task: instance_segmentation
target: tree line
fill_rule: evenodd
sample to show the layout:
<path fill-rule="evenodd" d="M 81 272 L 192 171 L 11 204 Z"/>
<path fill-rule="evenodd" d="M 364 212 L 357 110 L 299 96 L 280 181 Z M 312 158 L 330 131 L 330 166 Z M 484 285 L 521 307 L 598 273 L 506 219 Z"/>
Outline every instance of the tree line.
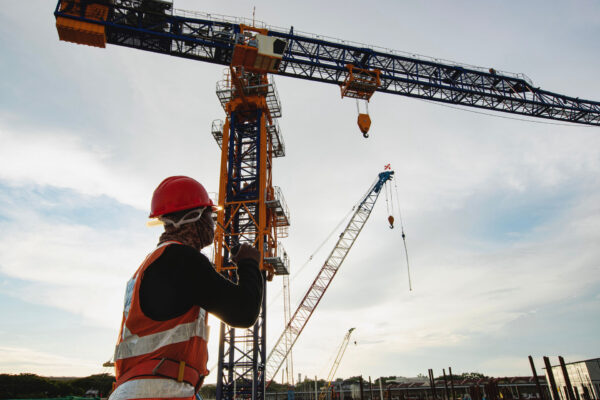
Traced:
<path fill-rule="evenodd" d="M 115 381 L 115 376 L 108 374 L 99 374 L 81 378 L 54 378 L 44 377 L 33 374 L 22 373 L 17 375 L 0 374 L 0 399 L 25 399 L 76 396 L 84 396 L 88 390 L 97 391 L 97 397 L 107 397 L 110 392 Z M 314 387 L 314 381 L 306 378 L 301 382 L 297 382 L 295 388 L 291 388 L 287 385 L 274 382 L 269 387 L 269 392 L 284 392 L 291 389 L 312 391 Z M 213 383 L 202 386 L 201 392 L 202 398 L 216 398 L 216 387 Z M 483 374 L 473 372 L 454 375 L 455 380 L 486 377 Z M 373 384 L 378 385 L 380 379 L 384 382 L 395 380 L 395 376 L 375 378 Z M 356 383 L 360 382 L 360 375 L 343 380 L 347 383 Z M 328 383 L 325 380 L 319 379 L 316 384 L 320 388 Z"/>
<path fill-rule="evenodd" d="M 98 396 L 106 396 L 110 391 L 115 380 L 114 376 L 107 374 L 101 374 L 80 378 L 54 378 L 44 377 L 33 374 L 24 373 L 15 375 L 7 374 L 0 374 L 0 399 L 24 399 L 75 396 L 84 396 L 88 390 L 97 391 Z"/>

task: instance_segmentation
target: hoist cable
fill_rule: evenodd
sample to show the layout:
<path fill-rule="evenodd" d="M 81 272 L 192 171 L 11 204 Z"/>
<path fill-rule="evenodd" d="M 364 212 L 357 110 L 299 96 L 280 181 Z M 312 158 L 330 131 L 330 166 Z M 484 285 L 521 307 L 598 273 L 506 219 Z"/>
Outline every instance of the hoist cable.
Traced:
<path fill-rule="evenodd" d="M 386 203 L 386 209 L 389 216 L 390 214 L 389 195 L 389 190 L 388 183 L 387 181 L 384 186 Z"/>
<path fill-rule="evenodd" d="M 394 198 L 392 189 L 391 184 L 389 184 L 389 188 L 391 201 L 391 215 L 394 215 L 394 204 L 393 200 Z"/>
<path fill-rule="evenodd" d="M 396 197 L 398 208 L 398 213 L 401 225 L 401 231 L 404 247 L 406 260 L 408 280 L 409 286 L 409 290 L 412 291 L 412 284 L 411 280 L 409 260 L 406 241 L 406 236 L 404 231 L 403 220 L 400 207 L 399 200 L 398 189 L 395 181 L 394 180 L 394 185 L 396 193 Z"/>

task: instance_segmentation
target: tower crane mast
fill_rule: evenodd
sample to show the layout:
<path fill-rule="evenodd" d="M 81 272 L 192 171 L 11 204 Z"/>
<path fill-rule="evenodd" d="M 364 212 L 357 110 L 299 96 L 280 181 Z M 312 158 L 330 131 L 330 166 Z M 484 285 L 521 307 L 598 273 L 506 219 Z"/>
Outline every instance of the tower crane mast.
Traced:
<path fill-rule="evenodd" d="M 214 126 L 213 135 L 221 149 L 221 174 L 218 203 L 224 209 L 217 213 L 217 227 L 215 231 L 215 269 L 231 280 L 236 280 L 235 268 L 229 257 L 233 247 L 240 243 L 249 243 L 260 252 L 259 265 L 268 281 L 275 275 L 289 275 L 289 263 L 278 239 L 287 236 L 289 217 L 281 192 L 272 183 L 272 169 L 273 159 L 285 155 L 283 144 L 276 120 L 282 113 L 274 85 L 270 83 L 267 74 L 249 72 L 240 67 L 230 67 L 226 79 L 217 86 L 217 95 L 227 115 L 225 122 Z M 248 329 L 236 329 L 221 322 L 220 332 L 216 395 L 218 399 L 232 400 L 237 397 L 264 399 L 264 368 L 266 357 L 266 324 L 267 308 L 265 287 L 260 313 L 254 325 Z"/>
<path fill-rule="evenodd" d="M 359 202 L 348 223 L 307 292 L 301 301 L 286 327 L 267 357 L 266 366 L 266 380 L 269 384 L 275 376 L 300 335 L 349 252 L 368 219 L 377 200 L 384 184 L 393 177 L 394 171 L 384 171 L 379 174 L 376 180 Z M 287 345 L 291 337 L 291 345 Z"/>

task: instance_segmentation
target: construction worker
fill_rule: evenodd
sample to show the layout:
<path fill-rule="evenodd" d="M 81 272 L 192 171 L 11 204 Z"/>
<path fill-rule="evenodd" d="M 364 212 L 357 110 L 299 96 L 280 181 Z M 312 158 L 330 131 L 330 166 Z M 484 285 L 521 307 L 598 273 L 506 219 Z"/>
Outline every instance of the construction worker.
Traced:
<path fill-rule="evenodd" d="M 165 179 L 155 190 L 152 199 L 150 217 L 162 221 L 165 230 L 160 237 L 158 247 L 149 254 L 127 284 L 122 325 L 115 351 L 116 387 L 109 400 L 138 399 L 193 399 L 208 372 L 207 368 L 208 312 L 212 313 L 230 326 L 246 328 L 252 326 L 258 317 L 263 295 L 263 277 L 259 269 L 259 251 L 249 245 L 243 244 L 232 258 L 238 267 L 238 283 L 234 284 L 219 274 L 200 250 L 212 243 L 214 238 L 213 203 L 203 186 L 194 179 L 183 176 L 174 176 Z"/>

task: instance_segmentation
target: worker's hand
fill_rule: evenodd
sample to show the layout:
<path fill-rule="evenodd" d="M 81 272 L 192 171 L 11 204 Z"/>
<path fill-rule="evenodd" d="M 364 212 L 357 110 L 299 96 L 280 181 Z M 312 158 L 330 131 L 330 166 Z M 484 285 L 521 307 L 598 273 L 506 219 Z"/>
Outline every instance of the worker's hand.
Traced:
<path fill-rule="evenodd" d="M 236 246 L 232 249 L 232 253 L 231 257 L 232 261 L 237 264 L 239 260 L 246 259 L 252 259 L 259 263 L 260 263 L 260 252 L 256 248 L 246 243 Z"/>

